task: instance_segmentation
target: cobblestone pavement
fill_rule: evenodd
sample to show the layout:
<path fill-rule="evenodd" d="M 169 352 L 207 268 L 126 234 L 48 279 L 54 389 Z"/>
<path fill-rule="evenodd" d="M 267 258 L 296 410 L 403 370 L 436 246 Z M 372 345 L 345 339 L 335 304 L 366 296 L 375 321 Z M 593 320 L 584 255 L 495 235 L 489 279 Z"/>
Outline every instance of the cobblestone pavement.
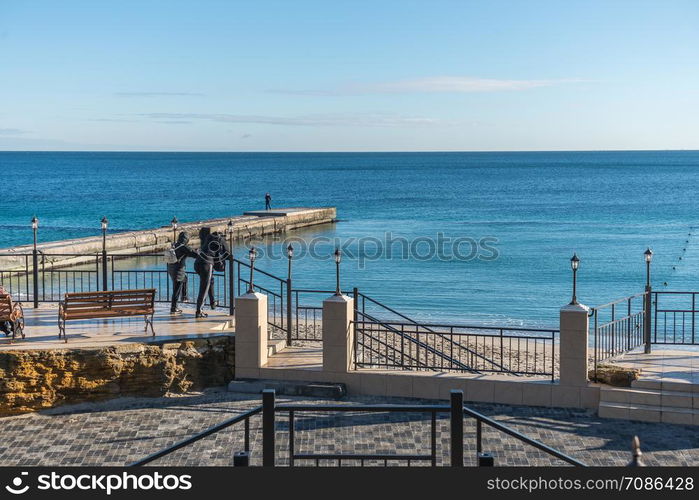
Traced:
<path fill-rule="evenodd" d="M 136 398 L 62 408 L 31 414 L 0 419 L 0 462 L 3 466 L 124 465 L 148 455 L 177 441 L 260 404 L 258 397 L 212 390 L 204 393 L 166 398 Z M 640 436 L 646 465 L 699 465 L 699 434 L 697 427 L 600 419 L 592 411 L 484 404 L 470 404 L 469 406 L 590 465 L 625 465 L 630 459 L 630 442 L 634 435 Z M 427 414 L 347 413 L 314 413 L 297 413 L 295 420 L 296 453 L 408 453 L 428 454 L 430 449 L 430 418 Z M 238 424 L 157 461 L 152 465 L 230 465 L 232 453 L 243 449 L 243 424 Z M 484 451 L 494 454 L 496 465 L 562 465 L 562 463 L 508 436 L 484 426 Z M 448 463 L 449 422 L 446 413 L 437 420 L 438 464 Z M 288 419 L 286 413 L 279 413 L 277 427 L 277 443 L 279 463 L 288 463 Z M 257 465 L 261 457 L 261 418 L 257 416 L 251 420 L 252 462 Z M 475 452 L 475 425 L 468 418 L 465 422 L 465 458 L 472 465 Z M 342 403 L 429 403 L 424 401 L 389 398 L 352 397 Z M 278 400 L 318 404 L 326 401 L 295 398 L 278 398 Z"/>

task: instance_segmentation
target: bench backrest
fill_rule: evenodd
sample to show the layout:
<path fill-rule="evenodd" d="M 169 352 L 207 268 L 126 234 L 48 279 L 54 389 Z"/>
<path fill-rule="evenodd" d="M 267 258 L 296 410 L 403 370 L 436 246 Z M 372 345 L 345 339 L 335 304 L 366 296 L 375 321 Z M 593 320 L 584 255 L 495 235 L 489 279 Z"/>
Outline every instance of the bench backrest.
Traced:
<path fill-rule="evenodd" d="M 150 309 L 154 308 L 155 289 L 139 289 L 137 290 L 101 291 L 91 292 L 86 292 L 66 293 L 64 297 L 64 310 L 73 312 L 82 311 L 96 311 L 101 310 L 122 311 Z"/>
<path fill-rule="evenodd" d="M 12 312 L 13 306 L 12 299 L 9 294 L 0 294 L 0 318 L 9 318 Z"/>

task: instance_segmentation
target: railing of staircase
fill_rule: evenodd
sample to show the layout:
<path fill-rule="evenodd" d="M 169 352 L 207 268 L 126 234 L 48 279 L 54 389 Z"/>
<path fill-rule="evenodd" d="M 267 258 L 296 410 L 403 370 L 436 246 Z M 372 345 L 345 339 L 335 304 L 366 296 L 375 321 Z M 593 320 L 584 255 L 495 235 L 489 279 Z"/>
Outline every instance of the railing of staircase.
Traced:
<path fill-rule="evenodd" d="M 502 344 L 489 349 L 487 337 L 493 333 L 484 328 L 461 325 L 431 325 L 416 321 L 403 314 L 360 292 L 355 288 L 353 292 L 355 299 L 355 357 L 358 362 L 368 367 L 373 363 L 377 367 L 382 365 L 401 364 L 398 360 L 406 360 L 409 366 L 420 366 L 418 369 L 439 370 L 443 366 L 450 370 L 477 373 L 484 371 L 505 373 L 513 375 L 535 375 L 526 369 L 518 371 L 510 361 L 512 354 L 517 361 L 526 355 L 529 359 L 531 348 L 534 359 L 519 364 L 520 368 L 533 365 L 535 360 L 540 375 L 555 377 L 555 354 L 557 330 L 549 329 L 543 330 L 520 328 L 494 327 L 494 331 L 503 330 Z M 404 354 L 406 344 L 412 347 L 415 353 L 420 352 L 422 356 L 404 358 L 405 354 L 398 355 L 400 351 L 397 346 L 402 344 Z M 519 337 L 516 350 L 508 337 L 504 335 L 507 330 L 512 338 Z M 482 337 L 467 338 L 467 330 L 472 336 L 481 333 Z M 532 342 L 545 344 L 535 350 Z M 547 351 L 552 359 L 550 365 L 545 359 Z M 460 331 L 466 335 L 454 335 Z M 383 363 L 376 360 L 384 357 Z M 551 366 L 550 370 L 541 368 Z"/>
<path fill-rule="evenodd" d="M 600 363 L 642 346 L 646 343 L 646 327 L 650 314 L 647 304 L 648 292 L 642 292 L 613 301 L 591 309 L 589 315 L 591 319 L 590 329 L 592 333 L 591 345 L 592 351 L 590 358 L 595 375 Z"/>
<path fill-rule="evenodd" d="M 358 466 L 419 465 L 464 467 L 464 448 L 474 448 L 465 444 L 464 422 L 473 422 L 475 428 L 471 435 L 475 442 L 476 455 L 472 463 L 479 465 L 497 465 L 497 457 L 486 453 L 484 434 L 488 430 L 507 435 L 520 443 L 531 447 L 565 464 L 583 467 L 587 465 L 568 455 L 464 405 L 462 391 L 451 391 L 449 404 L 390 404 L 376 405 L 354 404 L 319 404 L 287 403 L 277 404 L 274 390 L 264 390 L 262 396 L 262 405 L 223 422 L 156 452 L 130 465 L 144 466 L 236 424 L 244 422 L 244 451 L 256 456 L 256 462 L 266 466 L 338 466 L 351 465 Z M 302 451 L 298 433 L 309 433 L 322 429 L 351 425 L 354 418 L 359 433 L 363 429 L 367 416 L 385 414 L 385 422 L 397 421 L 399 415 L 412 415 L 411 421 L 425 421 L 429 423 L 428 449 L 420 451 L 420 443 L 414 444 L 412 453 L 402 453 L 395 450 L 382 453 L 373 452 L 368 449 L 360 453 Z M 261 413 L 262 450 L 257 455 L 251 445 L 258 441 L 251 439 L 250 419 Z M 449 445 L 441 445 L 437 427 L 448 418 Z M 304 439 L 314 448 L 313 435 Z M 278 415 L 285 415 L 286 426 L 278 419 Z M 501 442 L 500 438 L 491 442 Z"/>
<path fill-rule="evenodd" d="M 695 345 L 699 343 L 699 335 L 697 335 L 697 318 L 699 303 L 697 296 L 699 292 L 671 291 L 652 291 L 653 316 L 652 342 L 656 344 L 670 344 Z"/>

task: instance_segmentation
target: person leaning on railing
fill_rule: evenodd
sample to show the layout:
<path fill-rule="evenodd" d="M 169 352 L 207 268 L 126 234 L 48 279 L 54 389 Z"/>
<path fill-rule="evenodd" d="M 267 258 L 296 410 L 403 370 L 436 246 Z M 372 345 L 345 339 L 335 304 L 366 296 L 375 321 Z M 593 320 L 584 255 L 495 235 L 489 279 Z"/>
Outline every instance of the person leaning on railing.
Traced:
<path fill-rule="evenodd" d="M 196 258 L 199 254 L 194 250 L 188 246 L 189 238 L 188 234 L 184 231 L 179 234 L 177 241 L 173 247 L 177 260 L 176 262 L 167 264 L 167 272 L 173 282 L 173 291 L 171 301 L 171 314 L 179 313 L 183 312 L 177 306 L 177 302 L 181 295 L 187 279 L 186 270 L 186 259 L 189 257 Z"/>

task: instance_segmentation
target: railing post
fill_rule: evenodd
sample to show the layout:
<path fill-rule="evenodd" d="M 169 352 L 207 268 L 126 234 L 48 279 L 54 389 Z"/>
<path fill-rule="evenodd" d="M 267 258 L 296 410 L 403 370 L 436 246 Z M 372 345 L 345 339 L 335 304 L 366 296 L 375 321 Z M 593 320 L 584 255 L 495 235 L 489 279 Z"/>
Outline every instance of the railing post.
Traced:
<path fill-rule="evenodd" d="M 588 381 L 588 348 L 589 309 L 584 304 L 568 304 L 560 309 L 560 332 L 559 336 L 560 366 L 560 384 L 566 386 L 586 386 Z M 599 332 L 595 330 L 595 343 Z"/>
<path fill-rule="evenodd" d="M 336 374 L 349 372 L 354 368 L 353 364 L 354 358 L 353 353 L 355 342 L 354 328 L 352 321 L 354 306 L 354 299 L 343 295 L 333 295 L 323 301 L 322 320 L 323 360 L 323 371 Z"/>
<path fill-rule="evenodd" d="M 648 354 L 651 353 L 651 330 L 652 292 L 652 288 L 649 284 L 646 288 L 646 293 L 644 297 L 644 353 Z"/>
<path fill-rule="evenodd" d="M 102 254 L 102 288 L 105 292 L 109 290 L 108 283 L 108 260 L 107 251 L 103 249 Z"/>
<path fill-rule="evenodd" d="M 33 304 L 34 308 L 39 308 L 39 282 L 38 257 L 38 253 L 36 248 L 34 248 L 32 258 L 33 256 L 33 291 L 34 299 Z"/>
<path fill-rule="evenodd" d="M 274 467 L 275 463 L 275 390 L 271 389 L 266 389 L 262 391 L 262 401 L 263 449 L 263 466 L 268 467 Z"/>
<path fill-rule="evenodd" d="M 287 346 L 292 346 L 292 280 L 289 276 L 286 281 L 286 298 L 287 302 L 286 306 L 287 326 Z"/>
<path fill-rule="evenodd" d="M 450 390 L 450 397 L 451 404 L 450 419 L 451 423 L 450 432 L 451 444 L 450 448 L 451 456 L 451 467 L 463 467 L 463 391 L 459 390 Z"/>
<path fill-rule="evenodd" d="M 229 315 L 233 316 L 235 312 L 235 284 L 234 261 L 233 254 L 231 249 L 228 260 L 229 264 Z"/>

